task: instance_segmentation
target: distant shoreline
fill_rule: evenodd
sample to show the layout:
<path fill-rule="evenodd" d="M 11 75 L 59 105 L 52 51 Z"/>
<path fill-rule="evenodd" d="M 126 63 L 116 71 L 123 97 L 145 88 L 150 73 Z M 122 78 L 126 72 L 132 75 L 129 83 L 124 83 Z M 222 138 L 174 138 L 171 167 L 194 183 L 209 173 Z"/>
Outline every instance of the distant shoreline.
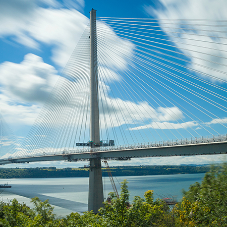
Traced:
<path fill-rule="evenodd" d="M 161 175 L 182 174 L 186 174 L 205 173 L 210 170 L 210 165 L 178 165 L 180 166 L 172 165 L 150 166 L 124 166 L 110 167 L 111 172 L 113 176 L 134 176 L 157 175 Z M 89 168 L 65 168 L 61 169 L 53 167 L 43 167 L 41 168 L 0 168 L 0 179 L 19 178 L 48 178 L 81 177 L 89 177 Z M 106 168 L 102 168 L 102 176 L 108 176 L 108 172 Z"/>

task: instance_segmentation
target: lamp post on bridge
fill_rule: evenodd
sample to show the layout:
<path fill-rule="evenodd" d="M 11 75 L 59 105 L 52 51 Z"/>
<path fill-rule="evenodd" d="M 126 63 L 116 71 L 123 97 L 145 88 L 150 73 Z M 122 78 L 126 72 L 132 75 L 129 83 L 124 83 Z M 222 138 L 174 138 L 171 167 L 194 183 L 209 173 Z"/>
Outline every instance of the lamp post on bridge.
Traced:
<path fill-rule="evenodd" d="M 96 25 L 96 10 L 92 9 L 90 12 L 90 130 L 91 152 L 93 147 L 100 147 L 100 141 L 99 120 L 99 116 L 98 93 L 98 81 L 97 58 L 97 48 Z M 90 158 L 89 181 L 89 186 L 88 209 L 89 211 L 93 210 L 96 214 L 98 210 L 103 204 L 104 199 L 103 194 L 102 172 L 101 167 L 101 158 Z"/>

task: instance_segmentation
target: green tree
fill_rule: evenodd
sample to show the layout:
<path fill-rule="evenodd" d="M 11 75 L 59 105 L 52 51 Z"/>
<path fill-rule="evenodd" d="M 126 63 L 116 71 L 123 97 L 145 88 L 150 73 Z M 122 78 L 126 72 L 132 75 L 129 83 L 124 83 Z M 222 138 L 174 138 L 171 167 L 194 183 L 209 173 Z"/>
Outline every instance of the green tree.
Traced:
<path fill-rule="evenodd" d="M 21 204 L 15 199 L 14 198 L 11 204 L 4 204 L 2 211 L 2 215 L 3 214 L 1 218 L 2 226 L 27 226 L 26 224 L 30 222 L 31 218 L 35 217 L 34 216 L 34 212 L 28 207 L 24 204 Z"/>
<path fill-rule="evenodd" d="M 182 200 L 174 210 L 177 218 L 178 224 L 182 226 L 227 226 L 227 190 L 227 164 L 225 163 L 220 167 L 212 166 L 209 172 L 205 174 L 205 177 L 200 185 L 198 182 L 190 186 L 189 191 L 184 192 L 184 196 Z"/>
<path fill-rule="evenodd" d="M 55 219 L 55 214 L 54 216 L 53 211 L 54 207 L 49 204 L 48 200 L 45 200 L 43 203 L 38 197 L 34 197 L 36 198 L 31 199 L 31 201 L 34 205 L 35 206 L 33 210 L 34 211 L 36 215 L 35 214 L 34 220 L 37 225 L 44 226 L 53 226 L 52 224 Z"/>
<path fill-rule="evenodd" d="M 35 206 L 34 209 L 32 209 L 28 207 L 24 204 L 20 204 L 16 199 L 13 199 L 11 203 L 5 204 L 2 206 L 0 219 L 2 226 L 12 227 L 10 226 L 27 227 L 41 227 L 45 226 L 48 227 L 55 226 L 59 226 L 61 225 L 56 225 L 56 223 L 60 223 L 60 219 L 55 219 L 55 217 L 53 213 L 53 207 L 49 204 L 47 200 L 43 202 L 37 197 L 36 197 L 31 200 Z"/>
<path fill-rule="evenodd" d="M 163 226 L 161 227 L 169 226 L 173 226 L 173 219 L 171 214 L 169 208 L 163 200 L 158 200 L 154 201 L 153 196 L 153 191 L 149 191 L 145 192 L 144 197 L 146 198 L 143 198 L 136 196 L 131 204 L 129 202 L 129 194 L 128 189 L 127 182 L 125 179 L 121 184 L 121 193 L 119 199 L 112 193 L 109 194 L 111 198 L 111 202 L 105 202 L 104 207 L 99 210 L 100 214 L 103 218 L 105 226 L 114 226 L 131 227 L 142 226 L 140 227 L 155 226 Z"/>
<path fill-rule="evenodd" d="M 128 217 L 126 216 L 128 215 L 127 211 L 129 204 L 129 193 L 128 189 L 127 182 L 128 181 L 124 180 L 121 185 L 121 193 L 119 198 L 116 197 L 114 193 L 110 193 L 109 195 L 111 202 L 104 202 L 104 207 L 99 210 L 100 215 L 103 216 L 104 220 L 105 223 L 106 221 L 107 226 L 126 226 Z"/>
<path fill-rule="evenodd" d="M 95 214 L 91 211 L 92 212 L 84 212 L 83 215 L 81 215 L 77 213 L 72 213 L 65 218 L 64 217 L 63 222 L 61 226 L 72 227 L 83 227 L 87 226 L 92 227 L 103 227 L 107 226 L 102 218 L 99 214 Z"/>
<path fill-rule="evenodd" d="M 144 193 L 144 198 L 136 196 L 130 205 L 129 198 L 129 193 L 126 179 L 121 184 L 121 191 L 119 199 L 114 193 L 109 193 L 110 199 L 104 203 L 104 207 L 100 209 L 98 215 L 92 212 L 85 212 L 82 216 L 78 213 L 72 213 L 64 218 L 56 218 L 53 212 L 53 207 L 49 204 L 47 200 L 43 202 L 36 197 L 31 200 L 35 207 L 32 209 L 23 204 L 19 204 L 16 199 L 7 204 L 2 202 L 0 204 L 0 226 L 4 226 L 9 227 L 13 226 L 24 227 L 75 227 L 83 227 L 87 226 L 96 227 L 112 227 L 116 226 L 127 227 L 139 227 L 158 226 L 162 227 L 185 226 L 191 227 L 200 226 L 227 226 L 227 210 L 226 206 L 227 202 L 227 164 L 223 164 L 221 168 L 212 166 L 211 170 L 206 174 L 201 184 L 197 183 L 191 185 L 188 191 L 184 191 L 184 196 L 181 202 L 175 206 L 172 212 L 165 202 L 159 199 L 154 200 L 152 189 Z"/>

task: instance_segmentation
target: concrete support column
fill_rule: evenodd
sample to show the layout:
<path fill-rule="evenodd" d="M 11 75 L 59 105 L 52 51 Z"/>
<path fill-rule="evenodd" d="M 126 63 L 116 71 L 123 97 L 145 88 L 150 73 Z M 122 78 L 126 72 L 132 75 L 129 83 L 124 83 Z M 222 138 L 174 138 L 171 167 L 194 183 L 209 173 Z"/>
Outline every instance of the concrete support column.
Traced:
<path fill-rule="evenodd" d="M 101 163 L 101 159 L 97 158 L 90 160 L 90 164 L 89 181 L 89 192 L 88 209 L 89 211 L 93 210 L 95 214 L 96 213 L 97 213 L 99 208 L 103 206 L 103 189 L 102 176 Z"/>
<path fill-rule="evenodd" d="M 99 122 L 99 115 L 98 94 L 98 80 L 97 59 L 97 47 L 96 26 L 96 12 L 93 8 L 90 13 L 90 140 L 92 141 L 91 146 L 92 147 L 96 147 L 100 146 L 100 141 Z"/>
<path fill-rule="evenodd" d="M 92 148 L 101 146 L 100 145 L 99 117 L 98 94 L 98 82 L 97 59 L 97 49 L 96 26 L 96 12 L 93 8 L 90 13 L 90 130 L 91 150 L 92 152 Z M 89 182 L 89 188 L 88 209 L 89 211 L 93 210 L 95 214 L 97 213 L 99 208 L 103 205 L 103 187 L 102 178 L 101 161 L 98 157 L 93 159 L 90 159 Z"/>

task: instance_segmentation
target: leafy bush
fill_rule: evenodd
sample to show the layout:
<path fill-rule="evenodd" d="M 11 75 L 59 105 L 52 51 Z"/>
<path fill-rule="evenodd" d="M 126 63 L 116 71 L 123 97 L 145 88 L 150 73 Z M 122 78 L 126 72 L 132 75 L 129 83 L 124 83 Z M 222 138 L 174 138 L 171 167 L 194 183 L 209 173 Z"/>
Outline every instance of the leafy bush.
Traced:
<path fill-rule="evenodd" d="M 189 187 L 189 191 L 184 192 L 184 196 L 181 202 L 176 206 L 174 210 L 179 227 L 180 226 L 227 226 L 227 164 L 225 163 L 220 167 L 212 166 L 209 172 L 205 174 L 205 176 L 201 184 L 197 182 Z"/>
<path fill-rule="evenodd" d="M 109 200 L 104 202 L 104 206 L 100 209 L 98 215 L 92 212 L 85 212 L 82 216 L 78 213 L 72 213 L 64 218 L 56 218 L 53 212 L 53 207 L 49 204 L 47 200 L 43 202 L 36 197 L 31 200 L 34 205 L 33 210 L 24 204 L 19 204 L 15 198 L 11 203 L 0 202 L 0 226 L 37 227 L 85 227 L 89 226 L 94 227 L 112 227 L 116 226 L 127 227 L 139 227 L 158 226 L 163 227 L 186 226 L 190 227 L 201 226 L 207 227 L 220 226 L 227 226 L 227 164 L 223 164 L 221 168 L 213 166 L 209 172 L 205 176 L 201 184 L 197 182 L 189 187 L 189 191 L 184 191 L 184 196 L 181 202 L 179 203 L 171 210 L 163 200 L 158 199 L 154 201 L 152 189 L 144 193 L 144 198 L 136 196 L 130 205 L 129 200 L 129 193 L 126 179 L 121 184 L 121 191 L 119 199 L 114 193 L 109 193 Z"/>

